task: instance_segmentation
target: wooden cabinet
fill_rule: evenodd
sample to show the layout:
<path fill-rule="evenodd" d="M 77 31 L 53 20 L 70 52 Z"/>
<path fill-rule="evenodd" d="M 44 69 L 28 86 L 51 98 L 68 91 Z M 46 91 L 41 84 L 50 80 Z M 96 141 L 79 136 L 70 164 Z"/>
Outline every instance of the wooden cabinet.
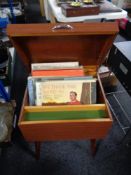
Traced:
<path fill-rule="evenodd" d="M 46 109 L 50 109 L 50 106 L 44 107 L 46 106 L 29 106 L 28 97 L 28 93 L 26 90 L 25 94 L 18 124 L 23 135 L 26 140 L 36 142 L 36 149 L 39 150 L 39 143 L 43 141 L 67 140 L 80 139 L 90 139 L 92 142 L 92 150 L 95 146 L 95 140 L 103 138 L 107 135 L 110 128 L 112 124 L 112 118 L 110 110 L 107 104 L 102 84 L 97 71 L 99 67 L 103 62 L 105 57 L 112 45 L 112 43 L 118 31 L 117 23 L 71 23 L 69 24 L 59 24 L 55 26 L 52 24 L 23 24 L 9 25 L 7 31 L 10 38 L 14 46 L 19 54 L 30 74 L 30 64 L 33 63 L 48 62 L 52 62 L 79 61 L 80 65 L 84 65 L 84 70 L 86 75 L 91 75 L 97 78 L 97 103 L 90 105 L 79 105 L 77 108 L 82 111 L 83 109 L 90 110 L 98 110 L 102 109 L 105 114 L 102 118 L 85 119 L 69 120 L 57 120 L 27 121 L 25 117 L 26 113 L 32 111 L 42 112 L 49 111 Z M 74 110 L 75 106 L 66 105 L 68 106 L 60 106 L 61 112 L 63 109 L 69 110 L 69 108 Z M 57 106 L 51 106 L 51 109 L 56 110 Z"/>

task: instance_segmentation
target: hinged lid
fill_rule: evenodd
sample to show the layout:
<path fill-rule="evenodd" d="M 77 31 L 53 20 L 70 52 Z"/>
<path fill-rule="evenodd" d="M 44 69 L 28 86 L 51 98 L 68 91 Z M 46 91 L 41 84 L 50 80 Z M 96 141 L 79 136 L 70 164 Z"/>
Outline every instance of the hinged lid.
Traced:
<path fill-rule="evenodd" d="M 117 23 L 113 22 L 108 22 L 104 23 L 81 23 L 59 24 L 12 24 L 8 25 L 7 31 L 8 35 L 13 43 L 14 47 L 16 48 L 18 53 L 30 71 L 30 63 L 49 62 L 56 62 L 75 61 L 79 61 L 80 64 L 85 66 L 88 65 L 96 65 L 96 67 L 102 64 L 106 55 L 108 52 L 118 31 Z"/>

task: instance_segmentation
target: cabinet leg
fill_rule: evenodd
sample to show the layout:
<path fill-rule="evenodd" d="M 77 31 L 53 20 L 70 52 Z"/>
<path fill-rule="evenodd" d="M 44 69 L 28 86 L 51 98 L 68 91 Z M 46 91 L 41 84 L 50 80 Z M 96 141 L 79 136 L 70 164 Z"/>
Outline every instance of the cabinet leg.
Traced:
<path fill-rule="evenodd" d="M 90 140 L 91 144 L 91 150 L 93 157 L 95 155 L 96 151 L 96 139 L 92 139 Z"/>
<path fill-rule="evenodd" d="M 35 142 L 35 156 L 38 161 L 40 157 L 40 152 L 41 142 Z"/>

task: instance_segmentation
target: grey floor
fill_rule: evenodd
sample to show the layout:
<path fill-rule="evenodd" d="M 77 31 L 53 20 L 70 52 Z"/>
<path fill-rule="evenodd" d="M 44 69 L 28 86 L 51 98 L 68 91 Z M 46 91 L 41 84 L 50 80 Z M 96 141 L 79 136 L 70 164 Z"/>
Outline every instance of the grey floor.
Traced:
<path fill-rule="evenodd" d="M 11 144 L 6 147 L 3 147 L 2 152 L 0 158 L 0 175 L 62 175 L 122 175 L 131 175 L 131 136 L 130 129 L 125 136 L 116 119 L 114 118 L 113 125 L 105 139 L 97 141 L 97 151 L 94 157 L 91 155 L 90 144 L 89 140 L 72 141 L 50 142 L 43 142 L 41 149 L 41 155 L 39 160 L 35 160 L 34 153 L 34 143 L 27 143 L 22 136 L 20 131 L 18 127 L 15 128 L 13 133 L 12 140 Z M 25 90 L 27 73 L 19 57 L 16 54 L 15 74 L 14 85 L 12 93 L 17 102 L 18 106 L 16 110 L 16 114 L 19 114 L 23 96 L 24 90 Z M 28 21 L 33 22 L 43 21 L 40 14 L 31 20 L 29 19 L 32 15 L 28 15 Z M 39 13 L 39 9 L 38 3 L 39 2 L 35 1 L 37 8 L 33 7 L 36 11 L 34 15 Z M 32 10 L 32 8 L 26 7 L 27 13 Z M 123 41 L 126 39 L 118 37 L 117 40 Z M 108 92 L 112 90 L 109 86 L 105 91 Z M 129 105 L 126 98 L 125 103 Z M 15 75 L 17 71 L 17 76 Z"/>

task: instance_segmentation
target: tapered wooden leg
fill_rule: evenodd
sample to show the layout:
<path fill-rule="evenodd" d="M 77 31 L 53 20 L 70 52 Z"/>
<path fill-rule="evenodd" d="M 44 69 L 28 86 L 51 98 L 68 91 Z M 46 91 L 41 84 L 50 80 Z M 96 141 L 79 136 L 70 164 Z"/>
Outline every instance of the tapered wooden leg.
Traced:
<path fill-rule="evenodd" d="M 35 142 L 35 156 L 38 161 L 40 157 L 40 152 L 41 142 Z"/>
<path fill-rule="evenodd" d="M 95 155 L 96 151 L 96 139 L 92 139 L 90 140 L 91 144 L 91 150 L 93 157 Z"/>

